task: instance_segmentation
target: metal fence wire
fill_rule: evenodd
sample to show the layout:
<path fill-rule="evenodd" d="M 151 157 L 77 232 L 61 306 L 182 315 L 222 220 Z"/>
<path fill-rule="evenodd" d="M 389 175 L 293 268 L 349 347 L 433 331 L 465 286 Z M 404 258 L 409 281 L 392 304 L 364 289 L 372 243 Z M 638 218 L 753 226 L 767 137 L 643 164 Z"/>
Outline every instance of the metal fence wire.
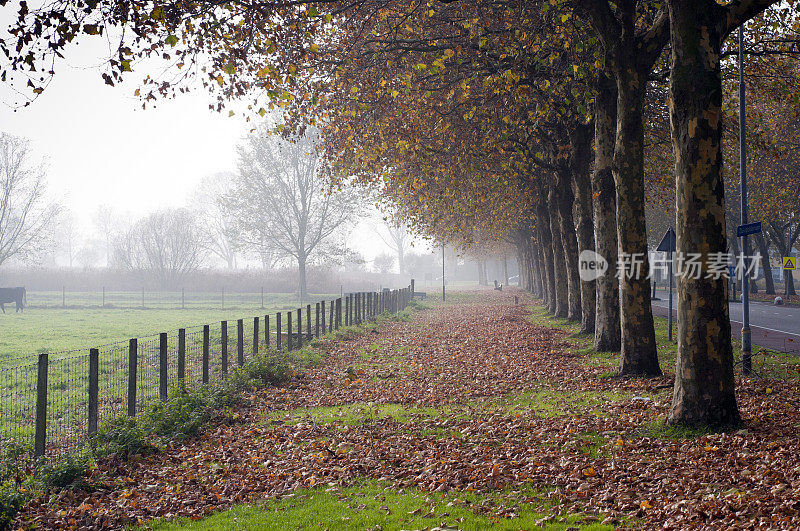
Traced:
<path fill-rule="evenodd" d="M 351 294 L 339 299 L 320 301 L 317 319 L 317 303 L 297 308 L 286 308 L 282 312 L 192 327 L 105 345 L 96 348 L 65 351 L 5 359 L 0 366 L 0 444 L 13 442 L 31 447 L 34 455 L 58 458 L 80 448 L 104 421 L 115 415 L 125 414 L 133 416 L 141 413 L 154 401 L 167 399 L 168 388 L 182 377 L 186 388 L 191 389 L 220 382 L 235 369 L 266 349 L 296 349 L 317 335 L 317 323 L 319 318 L 319 334 L 324 334 L 385 312 L 397 312 L 405 309 L 413 296 L 413 287 L 391 291 Z"/>

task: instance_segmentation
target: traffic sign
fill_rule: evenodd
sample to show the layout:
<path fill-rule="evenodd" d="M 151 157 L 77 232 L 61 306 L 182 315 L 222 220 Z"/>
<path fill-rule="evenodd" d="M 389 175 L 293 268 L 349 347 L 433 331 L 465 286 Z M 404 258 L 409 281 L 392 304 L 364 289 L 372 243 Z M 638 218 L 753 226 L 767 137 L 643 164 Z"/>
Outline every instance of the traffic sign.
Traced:
<path fill-rule="evenodd" d="M 736 267 L 734 266 L 728 266 L 729 276 L 729 278 L 735 278 L 736 276 Z"/>
<path fill-rule="evenodd" d="M 782 269 L 785 270 L 795 270 L 796 268 L 796 257 L 783 257 L 782 260 Z"/>
<path fill-rule="evenodd" d="M 656 249 L 656 251 L 661 252 L 675 252 L 676 248 L 676 238 L 674 230 L 671 228 L 669 228 Z"/>
<path fill-rule="evenodd" d="M 748 235 L 755 234 L 762 232 L 761 222 L 755 222 L 737 226 L 737 237 L 740 237 Z"/>

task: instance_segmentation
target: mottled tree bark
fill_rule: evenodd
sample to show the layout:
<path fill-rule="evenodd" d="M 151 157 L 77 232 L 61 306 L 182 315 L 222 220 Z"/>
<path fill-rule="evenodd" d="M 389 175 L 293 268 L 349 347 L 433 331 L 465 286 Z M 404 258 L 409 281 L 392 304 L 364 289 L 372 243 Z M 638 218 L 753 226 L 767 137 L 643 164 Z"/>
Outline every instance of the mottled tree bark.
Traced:
<path fill-rule="evenodd" d="M 563 247 L 564 266 L 566 275 L 568 296 L 567 319 L 571 321 L 580 321 L 582 316 L 581 307 L 581 284 L 578 265 L 578 245 L 573 210 L 575 199 L 572 189 L 572 180 L 569 171 L 558 171 L 556 185 L 558 189 L 556 194 L 560 234 Z"/>
<path fill-rule="evenodd" d="M 578 254 L 585 250 L 595 250 L 595 243 L 593 221 L 592 189 L 590 179 L 591 151 L 594 126 L 590 124 L 578 124 L 570 134 L 571 151 L 570 160 L 570 168 L 572 173 L 576 203 L 576 226 L 578 250 Z M 580 280 L 581 310 L 581 333 L 593 333 L 595 329 L 596 297 L 594 280 L 588 281 Z M 577 260 L 573 267 L 578 268 Z"/>
<path fill-rule="evenodd" d="M 592 182 L 594 217 L 594 234 L 596 241 L 596 252 L 608 262 L 608 271 L 595 282 L 596 289 L 595 350 L 602 352 L 614 352 L 620 350 L 621 340 L 619 304 L 619 284 L 616 265 L 618 252 L 618 245 L 616 225 L 616 192 L 611 168 L 612 164 L 615 139 L 616 121 L 616 83 L 611 79 L 603 75 L 598 83 L 597 97 L 595 107 L 595 161 Z"/>
<path fill-rule="evenodd" d="M 720 54 L 727 21 L 727 10 L 712 0 L 669 0 L 672 49 L 670 87 L 671 101 L 670 116 L 673 142 L 676 149 L 677 211 L 677 251 L 680 255 L 699 254 L 704 269 L 698 278 L 678 272 L 678 352 L 674 390 L 669 423 L 721 427 L 739 425 L 740 419 L 734 389 L 733 358 L 726 286 L 723 278 L 705 278 L 711 253 L 727 251 L 725 223 L 724 185 L 721 173 L 722 162 L 720 117 L 722 102 Z"/>
<path fill-rule="evenodd" d="M 660 376 L 661 372 L 658 362 L 650 297 L 649 267 L 645 220 L 643 133 L 643 107 L 646 88 L 646 72 L 639 72 L 633 58 L 623 62 L 623 66 L 617 76 L 618 103 L 617 108 L 617 132 L 612 169 L 616 187 L 617 215 L 617 230 L 620 253 L 631 259 L 641 260 L 641 269 L 623 270 L 620 275 L 621 303 L 621 326 L 622 338 L 620 362 L 620 374 Z M 635 48 L 626 53 L 636 54 Z"/>
<path fill-rule="evenodd" d="M 654 17 L 651 27 L 641 27 L 636 0 L 617 0 L 612 10 L 611 2 L 604 0 L 586 0 L 575 4 L 579 12 L 590 20 L 603 45 L 609 72 L 613 73 L 617 89 L 617 128 L 612 170 L 616 187 L 617 230 L 619 254 L 640 261 L 640 271 L 620 275 L 621 305 L 621 340 L 620 373 L 633 375 L 660 375 L 651 307 L 645 220 L 643 145 L 643 108 L 648 76 L 668 39 L 668 19 L 662 11 Z"/>

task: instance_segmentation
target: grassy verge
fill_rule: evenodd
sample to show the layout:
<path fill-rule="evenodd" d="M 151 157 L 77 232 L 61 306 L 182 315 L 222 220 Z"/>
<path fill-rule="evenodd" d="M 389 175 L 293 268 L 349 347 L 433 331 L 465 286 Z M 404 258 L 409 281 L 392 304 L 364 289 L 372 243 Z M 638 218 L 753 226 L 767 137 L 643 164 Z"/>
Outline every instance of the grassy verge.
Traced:
<path fill-rule="evenodd" d="M 54 459 L 35 462 L 29 458 L 31 448 L 15 444 L 4 444 L 0 449 L 0 529 L 7 529 L 16 514 L 27 501 L 55 489 L 74 487 L 86 487 L 82 479 L 87 469 L 93 466 L 96 460 L 112 455 L 121 459 L 157 452 L 170 442 L 197 436 L 215 419 L 235 419 L 233 407 L 244 403 L 243 396 L 260 387 L 280 384 L 292 375 L 320 362 L 326 354 L 326 347 L 332 342 L 355 339 L 387 321 L 407 319 L 420 305 L 414 304 L 398 314 L 384 314 L 369 322 L 343 328 L 314 340 L 298 350 L 289 352 L 267 349 L 252 357 L 240 368 L 234 369 L 227 378 L 214 385 L 207 385 L 192 389 L 177 385 L 171 389 L 168 400 L 150 402 L 144 413 L 131 418 L 123 415 L 110 417 L 102 423 L 96 436 L 76 452 Z"/>
<path fill-rule="evenodd" d="M 464 530 L 495 529 L 501 530 L 541 528 L 552 530 L 579 529 L 595 530 L 614 529 L 613 525 L 601 525 L 596 517 L 576 514 L 559 515 L 554 513 L 546 493 L 529 488 L 483 494 L 466 492 L 448 493 L 433 493 L 409 488 L 397 489 L 384 482 L 364 481 L 352 486 L 344 487 L 334 486 L 300 490 L 286 496 L 258 504 L 237 506 L 199 521 L 182 520 L 157 522 L 145 528 L 165 531 L 174 529 L 201 530 L 231 529 L 254 530 L 323 529 L 333 530 L 372 529 L 390 530 L 443 528 Z"/>
<path fill-rule="evenodd" d="M 528 320 L 536 325 L 564 330 L 569 335 L 564 339 L 570 346 L 570 350 L 581 355 L 584 363 L 608 368 L 601 376 L 610 377 L 616 374 L 619 361 L 619 352 L 598 352 L 593 347 L 594 338 L 592 334 L 583 334 L 579 332 L 580 324 L 551 316 L 543 305 L 537 303 L 528 305 L 529 312 Z M 754 373 L 756 377 L 782 379 L 800 377 L 800 357 L 778 352 L 758 346 L 753 346 L 752 351 Z M 663 372 L 668 375 L 673 374 L 677 355 L 677 326 L 673 323 L 673 341 L 669 341 L 668 318 L 654 316 L 655 333 L 659 363 Z M 739 373 L 741 364 L 741 341 L 732 338 L 735 364 Z"/>

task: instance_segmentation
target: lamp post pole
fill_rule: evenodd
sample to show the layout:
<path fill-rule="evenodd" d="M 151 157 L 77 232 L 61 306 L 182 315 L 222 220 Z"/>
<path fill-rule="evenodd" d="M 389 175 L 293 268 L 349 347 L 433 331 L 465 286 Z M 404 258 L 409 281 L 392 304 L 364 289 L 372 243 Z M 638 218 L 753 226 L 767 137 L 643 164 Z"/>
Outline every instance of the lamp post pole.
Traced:
<path fill-rule="evenodd" d="M 442 247 L 442 262 L 443 260 L 442 271 L 443 275 L 442 276 L 442 297 L 443 303 L 445 300 L 445 246 L 443 242 Z"/>
<path fill-rule="evenodd" d="M 740 146 L 740 176 L 741 198 L 741 225 L 748 224 L 747 186 L 746 171 L 746 128 L 745 99 L 743 37 L 743 29 L 740 24 L 738 31 L 738 55 L 739 77 L 739 124 Z M 749 306 L 749 279 L 747 274 L 749 269 L 745 264 L 749 254 L 749 244 L 747 235 L 742 235 L 742 242 L 743 263 L 742 280 L 743 327 L 741 336 L 742 352 L 742 371 L 744 375 L 748 375 L 752 372 L 750 319 Z"/>

